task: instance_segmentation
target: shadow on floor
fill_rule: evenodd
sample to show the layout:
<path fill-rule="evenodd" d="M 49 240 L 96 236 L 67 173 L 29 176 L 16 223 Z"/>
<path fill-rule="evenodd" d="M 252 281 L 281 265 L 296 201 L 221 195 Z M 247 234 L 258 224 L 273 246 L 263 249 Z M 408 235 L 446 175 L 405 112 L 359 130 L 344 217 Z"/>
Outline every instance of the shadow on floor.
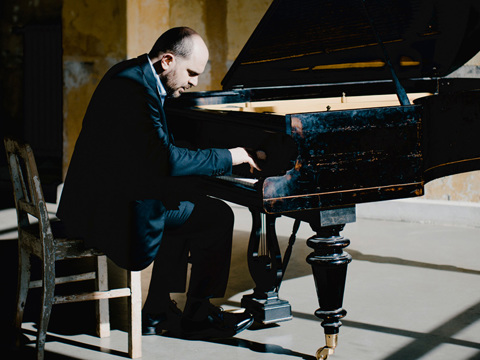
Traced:
<path fill-rule="evenodd" d="M 7 351 L 14 351 L 14 323 L 15 319 L 18 259 L 17 239 L 0 239 L 0 272 L 3 276 L 2 283 L 2 294 L 0 298 L 0 340 L 0 346 Z M 85 334 L 96 336 L 96 316 L 95 301 L 53 305 L 48 331 L 56 334 L 67 335 Z M 29 290 L 25 307 L 23 322 L 30 322 L 37 323 L 41 304 L 41 292 L 38 288 Z M 87 291 L 94 290 L 94 280 L 80 283 L 66 284 L 58 287 L 57 294 Z M 71 268 L 78 270 L 79 266 L 83 269 L 95 266 L 92 260 L 90 264 L 86 261 L 82 262 L 77 259 L 75 264 L 67 262 L 57 264 L 57 273 L 62 276 L 72 272 Z M 40 269 L 39 262 L 32 258 L 32 279 L 40 279 Z M 111 329 L 123 328 L 123 322 L 111 317 Z M 117 305 L 124 299 L 110 299 L 110 307 Z M 23 351 L 29 352 L 28 346 Z M 37 336 L 35 331 L 31 335 Z M 16 353 L 13 359 L 18 358 Z M 47 357 L 52 360 L 56 357 Z"/>
<path fill-rule="evenodd" d="M 267 344 L 255 342 L 238 338 L 231 338 L 227 339 L 223 339 L 212 341 L 210 342 L 237 347 L 246 348 L 254 352 L 262 353 L 266 353 L 280 355 L 284 355 L 292 357 L 296 357 L 300 359 L 309 360 L 314 360 L 317 358 L 314 356 L 290 350 L 278 345 L 272 344 Z"/>

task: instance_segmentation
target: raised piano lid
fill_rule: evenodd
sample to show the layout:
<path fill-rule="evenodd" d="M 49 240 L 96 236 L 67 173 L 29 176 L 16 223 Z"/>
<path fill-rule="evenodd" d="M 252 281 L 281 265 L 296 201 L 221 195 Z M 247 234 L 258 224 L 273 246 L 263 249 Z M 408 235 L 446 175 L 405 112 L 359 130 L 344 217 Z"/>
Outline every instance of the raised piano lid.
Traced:
<path fill-rule="evenodd" d="M 480 49 L 480 1 L 474 0 L 274 0 L 270 7 L 233 64 L 222 83 L 224 89 L 371 81 L 392 79 L 385 57 L 376 38 L 381 39 L 399 80 L 430 77 L 444 77 L 461 66 L 476 54 Z"/>

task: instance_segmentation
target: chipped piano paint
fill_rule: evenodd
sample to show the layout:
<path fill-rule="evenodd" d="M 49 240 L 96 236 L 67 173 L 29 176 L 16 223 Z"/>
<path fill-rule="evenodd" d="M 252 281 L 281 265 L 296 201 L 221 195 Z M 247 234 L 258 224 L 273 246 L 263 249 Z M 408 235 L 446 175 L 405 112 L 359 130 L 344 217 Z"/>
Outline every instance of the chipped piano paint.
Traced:
<path fill-rule="evenodd" d="M 316 113 L 305 113 L 288 115 L 291 126 L 291 135 L 297 145 L 297 157 L 294 167 L 282 176 L 270 177 L 264 180 L 263 188 L 264 211 L 272 213 L 295 211 L 307 208 L 312 209 L 405 197 L 419 196 L 423 194 L 423 156 L 421 144 L 422 128 L 422 107 L 418 105 L 360 109 L 348 111 L 332 111 Z"/>

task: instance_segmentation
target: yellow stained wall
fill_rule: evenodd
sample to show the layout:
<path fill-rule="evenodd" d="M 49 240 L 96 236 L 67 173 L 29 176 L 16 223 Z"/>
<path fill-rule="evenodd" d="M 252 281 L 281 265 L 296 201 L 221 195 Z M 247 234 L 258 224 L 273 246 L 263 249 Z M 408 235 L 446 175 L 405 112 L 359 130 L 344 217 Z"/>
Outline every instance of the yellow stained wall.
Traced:
<path fill-rule="evenodd" d="M 106 71 L 113 65 L 126 57 L 126 9 L 124 1 L 110 0 L 97 1 L 93 0 L 64 0 L 62 12 L 63 36 L 64 108 L 64 145 L 63 166 L 65 175 L 72 154 L 76 140 L 80 132 L 83 118 L 90 99 L 98 83 Z"/>
<path fill-rule="evenodd" d="M 126 0 L 126 54 L 127 58 L 132 58 L 148 52 L 160 34 L 170 27 L 170 1 L 166 0 Z"/>

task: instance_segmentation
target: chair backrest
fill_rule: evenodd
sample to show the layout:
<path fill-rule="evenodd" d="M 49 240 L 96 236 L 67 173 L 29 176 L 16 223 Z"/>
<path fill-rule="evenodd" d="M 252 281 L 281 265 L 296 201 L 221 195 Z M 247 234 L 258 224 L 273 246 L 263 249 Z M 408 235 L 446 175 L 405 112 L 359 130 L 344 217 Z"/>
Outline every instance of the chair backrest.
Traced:
<path fill-rule="evenodd" d="M 53 249 L 53 236 L 50 224 L 48 213 L 38 172 L 32 148 L 27 144 L 13 138 L 5 137 L 4 141 L 7 157 L 13 188 L 18 221 L 19 239 L 21 238 L 20 232 L 27 227 L 31 227 L 32 223 L 30 222 L 29 215 L 37 219 L 39 227 L 39 236 L 43 241 L 42 247 L 45 252 L 48 249 Z"/>

